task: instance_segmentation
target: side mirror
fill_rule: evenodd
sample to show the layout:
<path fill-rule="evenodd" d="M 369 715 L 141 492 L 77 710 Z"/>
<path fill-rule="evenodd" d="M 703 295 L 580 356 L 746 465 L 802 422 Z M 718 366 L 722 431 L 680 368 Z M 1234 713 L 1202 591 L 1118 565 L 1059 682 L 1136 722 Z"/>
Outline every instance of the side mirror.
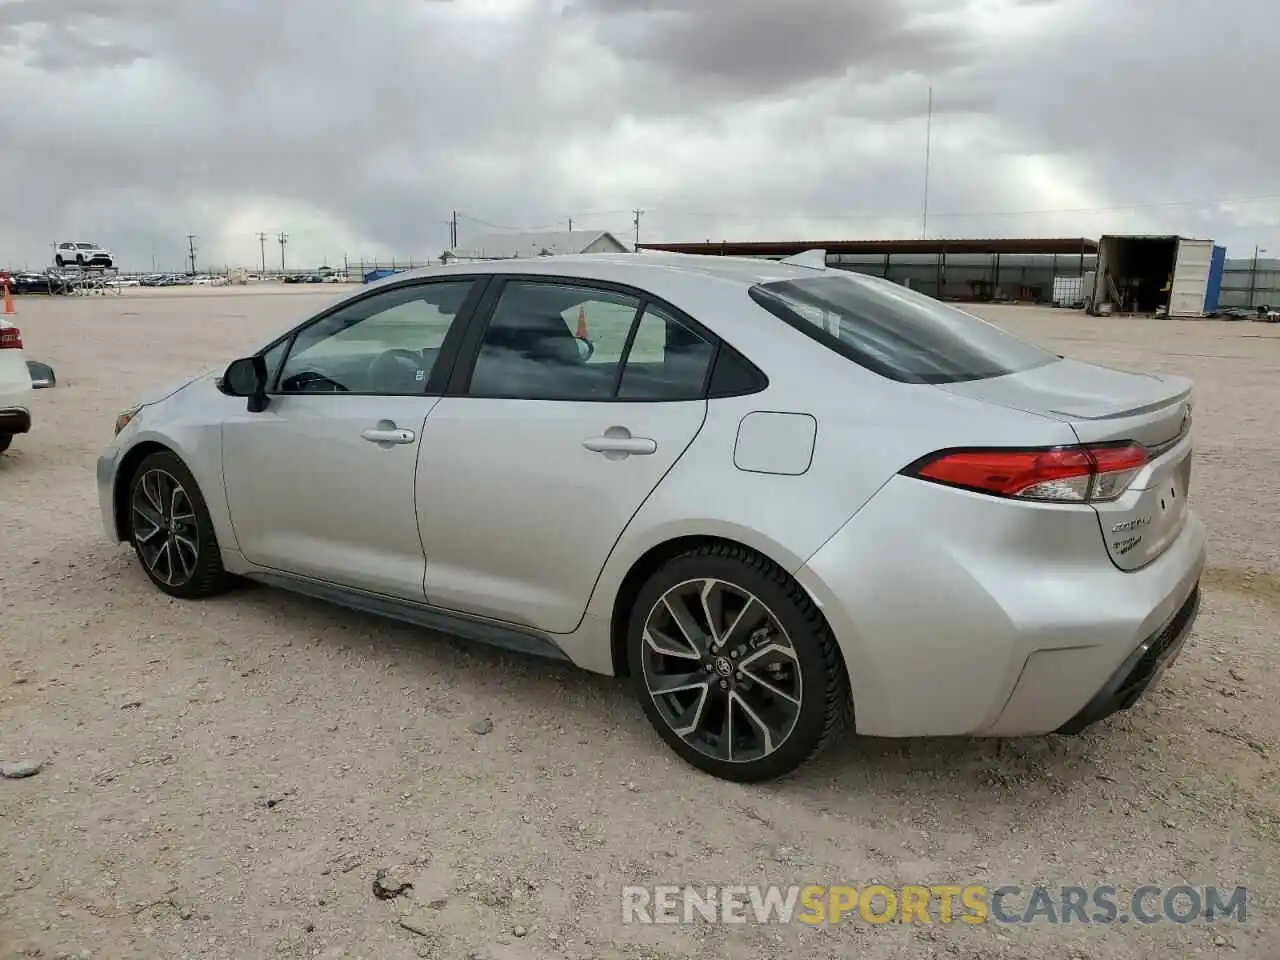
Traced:
<path fill-rule="evenodd" d="M 575 338 L 575 340 L 580 358 L 584 362 L 589 361 L 595 352 L 595 347 L 593 342 L 585 338 Z"/>
<path fill-rule="evenodd" d="M 218 382 L 218 389 L 226 395 L 234 397 L 243 397 L 248 399 L 248 412 L 260 412 L 267 407 L 266 389 L 268 376 L 265 359 L 259 355 L 234 360 L 228 367 Z"/>
<path fill-rule="evenodd" d="M 55 374 L 51 366 L 40 361 L 28 360 L 26 363 L 32 384 L 32 389 L 45 389 L 55 387 L 57 382 Z"/>

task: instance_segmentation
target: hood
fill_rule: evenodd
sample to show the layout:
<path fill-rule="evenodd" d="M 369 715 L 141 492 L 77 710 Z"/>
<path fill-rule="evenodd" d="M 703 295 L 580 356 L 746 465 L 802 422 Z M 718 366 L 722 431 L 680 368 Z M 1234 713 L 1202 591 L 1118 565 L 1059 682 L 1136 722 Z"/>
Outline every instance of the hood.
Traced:
<path fill-rule="evenodd" d="M 215 371 L 207 370 L 201 373 L 172 382 L 163 387 L 148 392 L 138 399 L 138 406 L 146 406 L 158 403 L 165 400 L 198 381 L 209 379 L 215 376 Z"/>

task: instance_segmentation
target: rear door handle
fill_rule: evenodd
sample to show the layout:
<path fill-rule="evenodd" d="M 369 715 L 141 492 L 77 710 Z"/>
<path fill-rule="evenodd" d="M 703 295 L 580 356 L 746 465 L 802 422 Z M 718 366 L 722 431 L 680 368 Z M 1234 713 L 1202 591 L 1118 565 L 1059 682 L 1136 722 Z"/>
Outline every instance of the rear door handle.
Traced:
<path fill-rule="evenodd" d="M 361 436 L 365 441 L 381 444 L 412 444 L 417 437 L 413 431 L 401 428 L 374 428 L 362 431 Z"/>
<path fill-rule="evenodd" d="M 628 429 L 621 427 L 611 427 L 601 436 L 589 438 L 583 441 L 583 446 L 590 451 L 604 454 L 608 457 L 615 458 L 633 455 L 651 455 L 657 452 L 657 442 L 650 438 L 632 436 Z"/>

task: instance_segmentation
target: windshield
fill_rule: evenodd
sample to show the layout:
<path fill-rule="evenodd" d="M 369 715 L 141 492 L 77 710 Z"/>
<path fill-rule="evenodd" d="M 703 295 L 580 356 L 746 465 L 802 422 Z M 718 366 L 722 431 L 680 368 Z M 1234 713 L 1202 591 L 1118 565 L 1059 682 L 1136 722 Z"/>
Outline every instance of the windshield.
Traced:
<path fill-rule="evenodd" d="M 900 382 L 941 384 L 1003 376 L 1055 362 L 1059 356 L 1018 338 L 986 321 L 933 298 L 880 278 L 844 272 L 806 279 L 758 284 L 749 291 L 753 299 L 771 313 L 842 355 L 883 376 Z"/>

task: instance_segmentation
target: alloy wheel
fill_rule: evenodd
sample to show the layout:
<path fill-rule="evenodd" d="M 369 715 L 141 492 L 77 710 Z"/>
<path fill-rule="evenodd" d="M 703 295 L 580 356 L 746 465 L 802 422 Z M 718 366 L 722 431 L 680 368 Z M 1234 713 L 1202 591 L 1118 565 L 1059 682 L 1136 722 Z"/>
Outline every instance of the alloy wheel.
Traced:
<path fill-rule="evenodd" d="M 729 582 L 718 579 L 700 579 L 681 582 L 664 593 L 654 605 L 644 622 L 642 662 L 645 686 L 663 720 L 674 733 L 698 752 L 720 761 L 743 763 L 760 760 L 776 752 L 789 739 L 799 718 L 803 692 L 803 677 L 795 648 L 775 614 L 759 598 Z"/>
<path fill-rule="evenodd" d="M 193 503 L 181 482 L 170 473 L 160 469 L 152 469 L 144 473 L 135 487 L 131 506 L 134 537 L 140 556 L 151 574 L 166 585 L 176 587 L 186 584 L 196 573 L 199 557 L 199 535 Z"/>

